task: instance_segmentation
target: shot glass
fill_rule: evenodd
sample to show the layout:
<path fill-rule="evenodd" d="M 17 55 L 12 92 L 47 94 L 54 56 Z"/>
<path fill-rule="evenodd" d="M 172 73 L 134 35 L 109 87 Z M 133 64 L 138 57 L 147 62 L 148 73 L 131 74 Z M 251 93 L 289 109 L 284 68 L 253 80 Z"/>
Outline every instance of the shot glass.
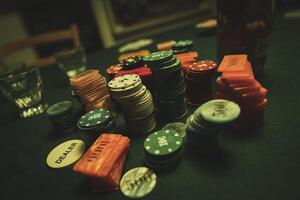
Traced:
<path fill-rule="evenodd" d="M 56 54 L 55 57 L 57 63 L 60 68 L 64 71 L 65 71 L 69 78 L 74 76 L 86 70 L 86 59 L 85 52 L 83 47 L 79 47 L 79 48 L 64 50 Z"/>
<path fill-rule="evenodd" d="M 21 118 L 25 118 L 33 116 L 41 113 L 45 111 L 48 105 L 44 102 L 43 95 L 43 85 L 41 77 L 38 68 L 34 67 L 26 68 L 24 64 L 22 66 L 10 68 L 14 70 L 8 72 L 0 77 L 0 88 L 4 95 L 8 100 L 13 101 L 16 105 L 19 111 Z"/>

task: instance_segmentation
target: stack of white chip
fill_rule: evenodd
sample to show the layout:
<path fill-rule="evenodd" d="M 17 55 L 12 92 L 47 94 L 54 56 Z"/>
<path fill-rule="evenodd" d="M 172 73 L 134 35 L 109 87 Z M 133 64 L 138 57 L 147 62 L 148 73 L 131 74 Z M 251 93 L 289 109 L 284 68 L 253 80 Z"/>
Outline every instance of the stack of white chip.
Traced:
<path fill-rule="evenodd" d="M 110 81 L 108 85 L 111 95 L 115 100 L 121 104 L 125 121 L 127 126 L 131 133 L 136 134 L 144 134 L 149 132 L 153 130 L 156 126 L 156 122 L 154 116 L 154 111 L 153 100 L 151 94 L 142 83 L 140 77 L 135 74 L 127 74 L 115 78 Z"/>

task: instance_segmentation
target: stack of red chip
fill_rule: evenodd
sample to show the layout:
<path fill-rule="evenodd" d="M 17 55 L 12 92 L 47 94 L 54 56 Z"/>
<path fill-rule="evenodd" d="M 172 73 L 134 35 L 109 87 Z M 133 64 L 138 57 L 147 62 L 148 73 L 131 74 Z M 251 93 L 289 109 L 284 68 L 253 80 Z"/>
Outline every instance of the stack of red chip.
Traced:
<path fill-rule="evenodd" d="M 79 172 L 89 177 L 92 185 L 93 191 L 98 192 L 104 191 L 106 192 L 113 191 L 118 189 L 120 180 L 125 162 L 129 146 L 130 141 L 128 137 L 123 136 L 120 134 L 111 134 L 103 133 L 94 143 L 83 156 L 75 165 L 73 168 L 74 171 Z"/>
<path fill-rule="evenodd" d="M 82 103 L 84 105 L 87 112 L 98 108 L 103 108 L 110 109 L 111 107 L 111 103 L 109 91 L 108 91 L 106 79 L 99 72 L 99 70 L 88 70 L 71 78 L 70 79 L 71 85 L 75 87 Z"/>
<path fill-rule="evenodd" d="M 202 60 L 204 61 L 200 61 L 194 62 L 187 67 L 185 75 L 186 92 L 188 103 L 189 105 L 194 106 L 198 106 L 207 101 L 212 99 L 214 95 L 213 94 L 213 79 L 215 78 L 217 65 L 214 61 L 208 60 Z"/>
<path fill-rule="evenodd" d="M 145 85 L 148 90 L 152 93 L 153 89 L 152 78 L 152 72 L 150 68 L 146 66 L 142 67 L 141 67 L 130 70 L 122 70 L 118 71 L 115 77 L 118 77 L 127 74 L 135 74 L 139 75 L 142 81 L 143 85 Z"/>
<path fill-rule="evenodd" d="M 241 108 L 241 113 L 240 118 L 236 121 L 235 126 L 238 130 L 244 132 L 248 132 L 261 125 L 263 121 L 264 112 L 267 105 L 268 101 L 266 97 L 267 91 L 255 78 L 252 69 L 251 63 L 247 59 L 247 55 L 228 55 L 223 58 L 218 69 L 218 72 L 222 73 L 222 76 L 217 79 L 216 84 L 216 98 L 221 98 L 228 99 L 237 102 Z"/>
<path fill-rule="evenodd" d="M 196 61 L 198 57 L 198 53 L 196 52 L 186 52 L 188 53 L 175 54 L 177 59 L 181 62 L 181 65 L 184 72 L 185 72 L 189 65 Z"/>
<path fill-rule="evenodd" d="M 122 68 L 121 64 L 115 64 L 117 65 L 113 65 L 109 67 L 106 69 L 106 73 L 109 75 L 110 79 L 114 78 L 115 75 L 121 70 L 122 70 Z"/>

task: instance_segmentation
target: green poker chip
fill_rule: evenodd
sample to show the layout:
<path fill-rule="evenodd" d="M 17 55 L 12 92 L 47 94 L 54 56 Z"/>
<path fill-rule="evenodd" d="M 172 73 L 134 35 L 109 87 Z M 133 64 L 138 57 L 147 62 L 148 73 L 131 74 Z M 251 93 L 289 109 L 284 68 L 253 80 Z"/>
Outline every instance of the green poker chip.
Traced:
<path fill-rule="evenodd" d="M 47 110 L 47 113 L 48 117 L 53 118 L 60 117 L 65 115 L 73 111 L 73 105 L 71 101 L 62 101 L 50 106 Z"/>
<path fill-rule="evenodd" d="M 186 130 L 187 126 L 185 123 L 181 122 L 172 122 L 168 124 L 166 124 L 163 128 L 163 130 L 171 130 L 180 134 L 181 137 L 184 138 L 186 134 Z"/>
<path fill-rule="evenodd" d="M 176 63 L 177 61 L 177 59 L 175 55 L 174 54 L 171 58 L 163 62 L 157 63 L 153 63 L 153 66 L 156 66 L 152 69 L 155 70 L 159 70 L 160 68 L 167 67 Z"/>
<path fill-rule="evenodd" d="M 82 116 L 78 121 L 77 126 L 80 128 L 91 128 L 97 126 L 101 126 L 105 125 L 112 119 L 112 115 L 110 111 L 105 109 L 101 109 L 96 109 L 89 112 Z"/>
<path fill-rule="evenodd" d="M 175 42 L 177 43 L 173 45 L 172 48 L 172 49 L 176 50 L 174 49 L 179 49 L 193 46 L 193 43 L 195 43 L 191 40 L 181 40 L 177 42 Z"/>
<path fill-rule="evenodd" d="M 231 122 L 238 118 L 240 114 L 240 109 L 239 105 L 231 101 L 223 99 L 216 99 L 207 102 L 201 106 L 196 110 L 196 113 L 200 114 L 201 117 L 206 121 L 211 123 L 222 124 L 230 123 Z"/>
<path fill-rule="evenodd" d="M 149 55 L 144 57 L 143 60 L 147 63 L 152 63 L 163 62 L 168 60 L 173 57 L 173 52 L 171 51 L 157 51 L 159 52 L 154 52 L 150 54 Z"/>
<path fill-rule="evenodd" d="M 194 133 L 200 134 L 203 135 L 213 134 L 217 134 L 218 130 L 218 127 L 216 126 L 206 126 L 202 124 L 198 121 L 196 121 L 194 115 L 190 115 L 187 120 L 186 122 L 187 124 L 187 129 Z"/>
<path fill-rule="evenodd" d="M 159 157 L 162 156 L 167 156 L 173 154 L 178 151 L 181 147 L 183 142 L 182 138 L 180 134 L 171 130 L 167 129 L 168 130 L 161 130 L 153 133 L 149 136 L 146 139 L 144 143 L 144 148 L 146 153 L 152 155 Z"/>
<path fill-rule="evenodd" d="M 156 91 L 156 102 L 158 102 L 159 114 L 160 118 L 165 121 L 170 121 L 178 119 L 184 116 L 186 112 L 185 100 L 185 89 L 184 76 L 182 70 L 181 63 L 176 57 L 172 51 L 161 51 L 159 52 L 154 52 L 148 56 L 144 57 L 144 60 L 149 67 L 151 67 L 153 80 Z"/>

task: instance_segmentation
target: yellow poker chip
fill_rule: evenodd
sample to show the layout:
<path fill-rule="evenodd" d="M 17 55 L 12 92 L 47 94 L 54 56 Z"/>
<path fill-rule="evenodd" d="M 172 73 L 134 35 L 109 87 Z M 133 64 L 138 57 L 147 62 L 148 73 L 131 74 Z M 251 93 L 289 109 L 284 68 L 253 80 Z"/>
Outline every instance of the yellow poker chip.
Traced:
<path fill-rule="evenodd" d="M 146 167 L 138 167 L 132 169 L 125 173 L 120 182 L 120 187 L 121 191 L 126 197 L 133 198 L 140 198 L 145 196 L 152 192 L 156 185 L 157 180 L 157 176 L 156 175 L 153 171 Z"/>
<path fill-rule="evenodd" d="M 47 164 L 50 168 L 62 168 L 70 165 L 76 162 L 84 154 L 85 150 L 85 143 L 81 140 L 70 140 L 60 144 L 53 149 L 51 151 L 48 155 L 46 160 Z"/>

